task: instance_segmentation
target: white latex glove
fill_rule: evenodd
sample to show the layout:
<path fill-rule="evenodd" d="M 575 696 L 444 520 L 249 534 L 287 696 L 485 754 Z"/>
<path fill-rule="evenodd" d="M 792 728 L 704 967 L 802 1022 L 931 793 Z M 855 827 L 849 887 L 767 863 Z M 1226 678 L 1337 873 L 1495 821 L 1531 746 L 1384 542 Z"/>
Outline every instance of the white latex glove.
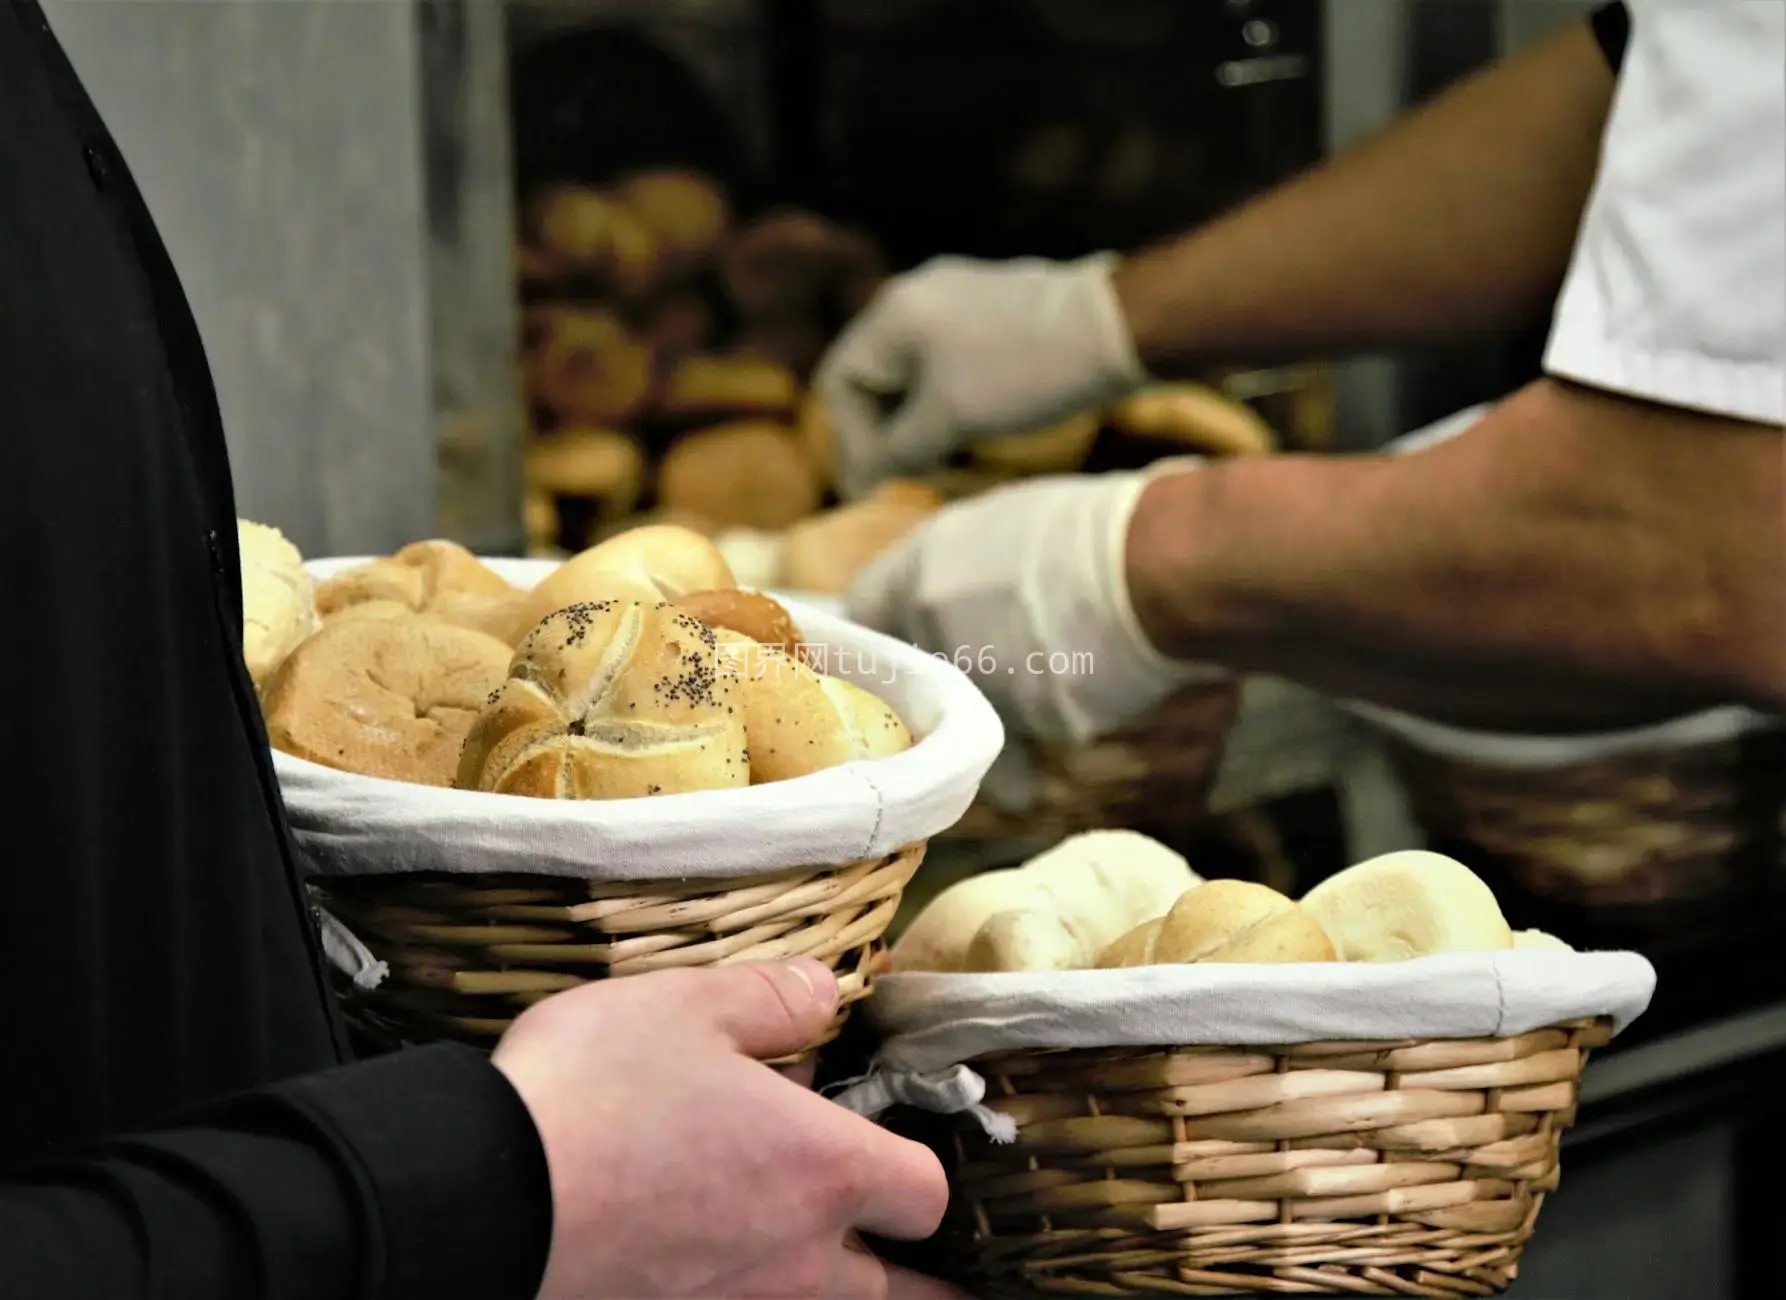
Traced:
<path fill-rule="evenodd" d="M 1038 478 L 954 504 L 937 513 L 861 574 L 845 598 L 850 618 L 949 659 L 975 679 L 1015 735 L 1080 744 L 1117 730 L 1190 681 L 1225 678 L 1225 670 L 1169 660 L 1149 643 L 1135 618 L 1126 577 L 1125 540 L 1133 510 L 1146 483 L 1161 473 L 1194 471 L 1195 461 L 1176 459 L 1139 472 Z"/>
<path fill-rule="evenodd" d="M 977 438 L 1039 430 L 1068 417 L 1097 408 L 1145 383 L 1146 377 L 1109 279 L 1115 257 L 1102 255 L 1067 263 L 1028 258 L 1000 263 L 942 257 L 890 282 L 841 336 L 819 368 L 815 382 L 834 428 L 839 485 L 845 496 L 855 496 L 886 476 L 930 470 Z"/>

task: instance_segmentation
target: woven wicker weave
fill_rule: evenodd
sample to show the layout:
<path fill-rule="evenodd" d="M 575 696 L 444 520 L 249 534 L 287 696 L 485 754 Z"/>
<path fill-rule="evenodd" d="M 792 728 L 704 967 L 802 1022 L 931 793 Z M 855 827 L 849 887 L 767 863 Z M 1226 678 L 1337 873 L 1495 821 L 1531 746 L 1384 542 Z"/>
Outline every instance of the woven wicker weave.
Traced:
<path fill-rule="evenodd" d="M 1241 687 L 1235 682 L 1190 687 L 1159 706 L 1151 716 L 1129 729 L 1080 748 L 1057 748 L 1037 757 L 1043 786 L 1036 806 L 1020 814 L 1006 814 L 981 797 L 945 836 L 952 840 L 1005 841 L 1039 837 L 1058 838 L 1092 829 L 1132 829 L 1181 848 L 1207 813 L 1207 797 L 1217 775 L 1227 735 L 1238 713 Z"/>
<path fill-rule="evenodd" d="M 1609 1021 L 1584 1020 L 1507 1039 L 1308 1044 L 1277 1048 L 1112 1049 L 1013 1053 L 974 1063 L 988 1084 L 987 1102 L 1020 1125 L 1014 1145 L 993 1145 L 965 1119 L 952 1128 L 952 1202 L 943 1265 L 983 1295 L 1306 1294 L 1442 1297 L 1493 1295 L 1511 1284 L 1546 1192 L 1557 1186 L 1559 1135 L 1571 1123 L 1587 1051 L 1609 1040 Z"/>
<path fill-rule="evenodd" d="M 869 994 L 883 934 L 897 909 L 902 891 L 923 860 L 921 842 L 883 859 L 838 867 L 815 867 L 744 878 L 604 884 L 541 876 L 466 877 L 434 874 L 333 877 L 314 882 L 319 901 L 391 969 L 389 978 L 374 991 L 344 990 L 346 1015 L 370 1039 L 392 1045 L 450 1039 L 489 1047 L 527 1006 L 587 981 L 666 969 L 814 956 L 838 971 L 843 1009 Z"/>
<path fill-rule="evenodd" d="M 1392 738 L 1386 744 L 1417 821 L 1428 837 L 1467 846 L 1495 863 L 1531 894 L 1560 902 L 1599 905 L 1703 899 L 1740 891 L 1741 852 L 1760 834 L 1773 832 L 1745 786 L 1741 745 L 1735 741 L 1624 755 L 1569 767 L 1520 769 L 1480 765 L 1422 751 Z"/>

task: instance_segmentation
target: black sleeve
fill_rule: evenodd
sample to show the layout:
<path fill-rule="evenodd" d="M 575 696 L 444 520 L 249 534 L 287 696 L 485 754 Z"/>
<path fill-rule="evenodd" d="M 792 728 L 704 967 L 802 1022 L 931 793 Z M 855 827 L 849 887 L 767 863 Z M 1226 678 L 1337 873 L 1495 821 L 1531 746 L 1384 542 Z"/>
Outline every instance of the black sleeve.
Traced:
<path fill-rule="evenodd" d="M 475 1052 L 459 1047 L 429 1047 L 360 1063 L 240 1096 L 163 1132 L 111 1142 L 76 1165 L 0 1186 L 0 1291 L 10 1300 L 411 1300 L 533 1300 L 541 1280 L 551 1233 L 550 1193 L 544 1155 L 528 1112 L 503 1075 Z"/>
<path fill-rule="evenodd" d="M 1621 70 L 1630 32 L 1630 13 L 1624 0 L 1616 0 L 1596 8 L 1590 16 L 1590 25 L 1604 56 L 1615 75 Z"/>

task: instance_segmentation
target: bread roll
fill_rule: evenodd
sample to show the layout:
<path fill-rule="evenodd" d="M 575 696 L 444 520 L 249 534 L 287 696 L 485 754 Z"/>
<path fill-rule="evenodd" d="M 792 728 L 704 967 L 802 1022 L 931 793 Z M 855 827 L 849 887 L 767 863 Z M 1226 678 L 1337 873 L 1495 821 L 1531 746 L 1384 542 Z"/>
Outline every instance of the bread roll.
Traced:
<path fill-rule="evenodd" d="M 508 675 L 473 723 L 458 762 L 457 785 L 466 789 L 552 799 L 613 799 L 744 786 L 750 780 L 744 723 L 734 697 L 734 682 L 718 674 L 714 631 L 667 605 L 612 600 L 556 610 L 530 632 L 508 667 Z"/>
<path fill-rule="evenodd" d="M 908 484 L 898 495 L 878 495 L 799 521 L 788 528 L 782 558 L 782 580 L 790 590 L 826 594 L 842 594 L 859 573 L 938 508 L 938 497 L 923 488 Z"/>
<path fill-rule="evenodd" d="M 808 391 L 800 406 L 796 422 L 796 433 L 811 462 L 825 484 L 830 485 L 836 482 L 836 463 L 834 429 L 827 407 L 816 389 Z"/>
<path fill-rule="evenodd" d="M 1568 943 L 1541 930 L 1529 929 L 1514 933 L 1512 946 L 1518 950 L 1545 950 L 1569 952 L 1576 951 Z"/>
<path fill-rule="evenodd" d="M 661 169 L 633 175 L 615 186 L 613 194 L 652 233 L 666 263 L 685 271 L 716 256 L 732 219 L 725 192 L 711 180 L 692 171 Z"/>
<path fill-rule="evenodd" d="M 779 650 L 790 656 L 798 656 L 800 649 L 800 632 L 786 608 L 774 599 L 759 592 L 749 592 L 731 589 L 687 593 L 676 598 L 670 603 L 711 627 L 736 632 L 764 646 Z"/>
<path fill-rule="evenodd" d="M 1023 435 L 985 439 L 972 444 L 971 457 L 976 463 L 1007 473 L 1024 475 L 1073 472 L 1081 467 L 1095 442 L 1101 425 L 1101 414 L 1093 412 L 1071 418 L 1045 430 Z"/>
<path fill-rule="evenodd" d="M 656 282 L 661 254 L 656 234 L 633 206 L 608 195 L 576 185 L 551 185 L 534 194 L 523 216 L 529 244 L 556 262 L 597 278 L 625 297 L 644 296 Z"/>
<path fill-rule="evenodd" d="M 1096 964 L 1098 968 L 1129 968 L 1155 964 L 1156 947 L 1164 917 L 1142 923 L 1120 937 L 1100 954 Z"/>
<path fill-rule="evenodd" d="M 1281 963 L 1337 960 L 1335 948 L 1317 920 L 1293 901 L 1261 884 L 1236 880 L 1214 880 L 1183 892 L 1161 921 L 1153 953 L 1155 963 Z"/>
<path fill-rule="evenodd" d="M 733 528 L 722 532 L 713 539 L 740 586 L 746 588 L 763 588 L 780 584 L 782 555 L 785 547 L 785 531 Z"/>
<path fill-rule="evenodd" d="M 1084 942 L 1057 914 L 1042 907 L 1002 911 L 987 919 L 971 939 L 961 970 L 974 973 L 1031 971 L 1044 972 L 1083 969 L 1087 964 Z"/>
<path fill-rule="evenodd" d="M 1423 850 L 1406 850 L 1381 856 L 1343 870 L 1311 890 L 1302 900 L 1302 906 L 1323 925 L 1343 960 L 1379 962 L 1405 960 L 1434 954 L 1486 952 L 1511 948 L 1514 938 L 1490 888 L 1465 866 L 1448 857 Z"/>
<path fill-rule="evenodd" d="M 658 412 L 665 418 L 679 420 L 760 415 L 785 418 L 795 412 L 801 394 L 797 380 L 785 367 L 761 359 L 693 356 L 677 364 L 667 376 L 658 404 Z"/>
<path fill-rule="evenodd" d="M 886 757 L 912 747 L 913 737 L 896 711 L 878 696 L 846 680 L 819 674 L 805 663 L 725 628 L 718 631 L 720 675 L 735 680 L 749 742 L 751 782 L 759 784 L 795 778 L 858 760 Z"/>
<path fill-rule="evenodd" d="M 550 493 L 539 490 L 529 490 L 525 496 L 523 506 L 523 519 L 529 554 L 536 556 L 548 553 L 558 545 L 562 524 L 556 500 Z"/>
<path fill-rule="evenodd" d="M 658 497 L 667 508 L 692 511 L 724 526 L 779 530 L 817 511 L 823 493 L 817 472 L 790 428 L 770 421 L 743 421 L 692 433 L 678 440 L 665 456 L 659 470 Z"/>
<path fill-rule="evenodd" d="M 532 441 L 526 452 L 526 476 L 531 487 L 550 496 L 582 498 L 598 502 L 608 514 L 623 514 L 634 509 L 642 493 L 646 469 L 645 456 L 634 439 L 624 433 L 608 429 L 577 427 L 563 430 Z"/>
<path fill-rule="evenodd" d="M 1135 926 L 1158 917 L 1198 879 L 1181 856 L 1146 837 L 1130 831 L 1095 831 L 1072 837 L 1022 866 L 972 877 L 944 891 L 914 919 L 894 947 L 892 957 L 896 970 L 967 970 L 970 949 L 984 924 L 999 913 L 1039 911 L 1055 919 L 1065 939 L 1037 921 L 1001 922 L 999 935 L 988 935 L 975 951 L 976 969 L 1029 969 L 1016 966 L 988 967 L 988 963 L 1031 959 L 1017 953 L 1055 953 L 1049 960 L 1071 962 L 1044 969 L 1090 969 L 1113 943 Z"/>
<path fill-rule="evenodd" d="M 1109 413 L 1110 423 L 1121 432 L 1138 437 L 1169 440 L 1183 445 L 1187 451 L 1216 456 L 1270 453 L 1277 443 L 1271 427 L 1248 407 L 1200 384 L 1184 382 L 1149 386 L 1118 403 Z"/>
<path fill-rule="evenodd" d="M 373 599 L 349 605 L 330 614 L 324 621 L 325 627 L 348 621 L 428 618 L 429 616 L 419 613 L 404 602 L 390 599 Z"/>
<path fill-rule="evenodd" d="M 535 316 L 539 338 L 525 357 L 524 368 L 529 400 L 567 420 L 602 426 L 621 425 L 640 415 L 647 401 L 654 381 L 654 359 L 650 348 L 632 335 L 619 318 L 605 311 L 554 307 Z"/>
<path fill-rule="evenodd" d="M 322 765 L 359 774 L 435 786 L 451 786 L 465 736 L 492 691 L 504 681 L 512 649 L 493 637 L 424 617 L 334 619 L 295 649 L 269 681 L 263 701 L 269 738 L 275 748 Z"/>
<path fill-rule="evenodd" d="M 278 529 L 238 518 L 238 546 L 241 574 L 243 610 L 243 657 L 257 690 L 261 689 L 290 652 L 317 628 L 318 618 L 313 581 L 303 565 L 299 551 Z"/>
<path fill-rule="evenodd" d="M 392 603 L 497 637 L 513 647 L 522 631 L 524 596 L 462 546 L 447 540 L 431 540 L 409 544 L 391 557 L 377 559 L 335 575 L 318 586 L 318 609 L 331 620 L 350 606 L 371 602 Z"/>
<path fill-rule="evenodd" d="M 525 606 L 529 629 L 555 610 L 574 604 L 618 599 L 651 603 L 694 592 L 735 587 L 736 583 L 713 541 L 691 529 L 664 524 L 632 528 L 576 555 L 546 576 L 531 592 Z"/>

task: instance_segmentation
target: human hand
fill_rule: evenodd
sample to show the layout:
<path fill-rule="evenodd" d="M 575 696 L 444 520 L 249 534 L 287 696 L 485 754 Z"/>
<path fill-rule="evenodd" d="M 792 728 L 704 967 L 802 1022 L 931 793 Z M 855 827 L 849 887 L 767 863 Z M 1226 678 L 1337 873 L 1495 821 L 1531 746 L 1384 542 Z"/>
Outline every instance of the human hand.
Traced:
<path fill-rule="evenodd" d="M 1187 683 L 1225 677 L 1219 669 L 1168 660 L 1150 645 L 1136 618 L 1129 595 L 1125 553 L 1129 521 L 1144 487 L 1158 474 L 1185 471 L 1198 462 L 1179 458 L 1140 472 L 1037 478 L 954 504 L 932 516 L 864 571 L 845 596 L 850 618 L 951 660 L 975 680 L 1016 736 L 1083 743 L 1115 731 Z"/>
<path fill-rule="evenodd" d="M 583 1300 L 587 1297 L 850 1297 L 944 1300 L 956 1294 L 944 1285 L 882 1264 L 853 1240 L 856 1228 L 898 1240 L 923 1238 L 936 1230 L 947 1201 L 947 1183 L 934 1155 L 815 1094 L 760 1062 L 796 1052 L 823 1034 L 837 1010 L 836 980 L 821 963 L 803 958 L 799 962 L 652 973 L 573 989 L 529 1009 L 507 1032 L 492 1057 L 525 1102 L 546 1150 L 554 1207 L 552 1245 L 539 1300 Z"/>
<path fill-rule="evenodd" d="M 887 476 L 926 471 L 978 438 L 1043 429 L 1067 417 L 1095 409 L 1141 385 L 1146 377 L 1110 283 L 1111 257 L 1099 256 L 1065 264 L 1031 258 L 997 263 L 942 257 L 888 283 L 843 333 L 818 369 L 816 385 L 834 428 L 839 485 L 846 496 L 856 496 Z"/>

